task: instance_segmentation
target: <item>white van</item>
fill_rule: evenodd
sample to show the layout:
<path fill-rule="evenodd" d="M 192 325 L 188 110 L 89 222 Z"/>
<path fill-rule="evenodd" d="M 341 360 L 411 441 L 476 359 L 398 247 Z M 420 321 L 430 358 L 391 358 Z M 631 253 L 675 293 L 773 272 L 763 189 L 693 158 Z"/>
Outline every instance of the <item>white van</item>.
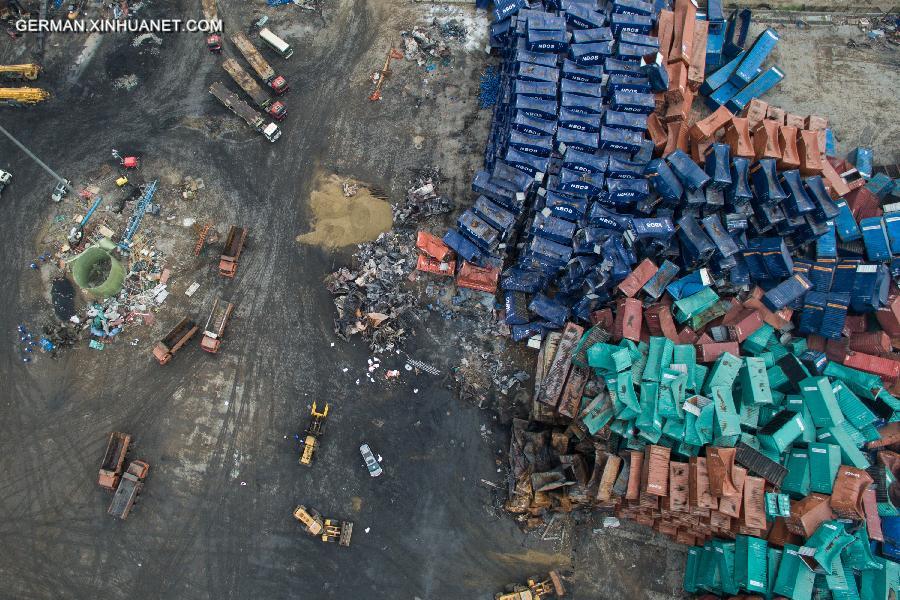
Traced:
<path fill-rule="evenodd" d="M 276 35 L 267 28 L 262 28 L 259 33 L 261 38 L 283 58 L 287 59 L 293 55 L 293 51 L 289 44 Z"/>

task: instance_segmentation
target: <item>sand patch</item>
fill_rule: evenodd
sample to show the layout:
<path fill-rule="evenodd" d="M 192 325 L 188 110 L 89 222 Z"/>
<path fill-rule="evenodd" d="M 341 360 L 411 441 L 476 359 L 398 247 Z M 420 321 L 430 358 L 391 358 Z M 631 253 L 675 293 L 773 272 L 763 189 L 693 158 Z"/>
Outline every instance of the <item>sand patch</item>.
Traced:
<path fill-rule="evenodd" d="M 376 239 L 381 233 L 391 230 L 392 225 L 392 213 L 390 204 L 386 201 L 375 197 L 366 187 L 356 182 L 350 182 L 360 186 L 352 196 L 345 196 L 342 184 L 347 181 L 335 175 L 318 177 L 316 189 L 311 193 L 310 206 L 314 216 L 313 231 L 297 236 L 296 242 L 334 248 L 352 245 Z"/>

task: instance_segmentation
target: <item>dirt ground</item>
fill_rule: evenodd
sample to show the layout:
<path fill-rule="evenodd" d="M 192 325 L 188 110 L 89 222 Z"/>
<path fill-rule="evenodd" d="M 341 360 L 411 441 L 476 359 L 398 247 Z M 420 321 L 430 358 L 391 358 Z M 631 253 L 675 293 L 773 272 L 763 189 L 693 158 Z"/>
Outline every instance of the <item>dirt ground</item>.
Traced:
<path fill-rule="evenodd" d="M 311 195 L 321 172 L 364 182 L 396 200 L 424 168 L 440 168 L 444 194 L 463 207 L 473 200 L 468 185 L 480 162 L 491 112 L 478 109 L 478 79 L 488 59 L 474 39 L 434 66 L 396 60 L 381 103 L 370 103 L 370 75 L 405 28 L 473 10 L 399 0 L 323 0 L 321 11 L 266 7 L 264 1 L 219 0 L 227 29 L 246 28 L 253 16 L 265 14 L 296 50 L 290 61 L 272 60 L 292 84 L 282 139 L 271 145 L 216 103 L 206 90 L 213 81 L 231 83 L 199 35 L 173 34 L 137 41 L 133 35 L 48 36 L 41 84 L 54 94 L 50 101 L 26 110 L 0 112 L 3 124 L 61 173 L 81 185 L 117 149 L 147 156 L 142 173 L 174 184 L 177 174 L 203 178 L 207 188 L 197 202 L 169 201 L 162 211 L 177 217 L 170 227 L 173 292 L 151 326 L 139 327 L 101 353 L 82 348 L 24 365 L 15 347 L 16 325 L 50 315 L 44 278 L 27 267 L 45 248 L 46 225 L 57 210 L 48 200 L 54 181 L 10 144 L 0 139 L 0 165 L 16 178 L 3 194 L 0 227 L 0 328 L 7 337 L 0 350 L 0 523 L 2 596 L 24 599 L 75 598 L 372 598 L 426 600 L 445 597 L 490 598 L 505 585 L 555 567 L 564 570 L 576 599 L 678 597 L 685 550 L 631 524 L 606 530 L 599 515 L 578 523 L 561 520 L 545 531 L 523 533 L 499 510 L 508 432 L 495 415 L 454 397 L 447 367 L 458 357 L 455 335 L 467 322 L 429 317 L 406 348 L 411 357 L 440 366 L 441 376 L 405 371 L 403 355 L 384 356 L 374 384 L 365 378 L 371 357 L 363 343 L 344 344 L 332 334 L 333 305 L 322 277 L 348 260 L 353 247 L 328 249 L 294 240 L 317 227 Z M 875 95 L 896 79 L 896 65 L 869 54 L 843 55 L 844 32 L 815 28 L 784 33 L 777 58 L 789 76 L 771 98 L 789 110 L 829 115 L 847 149 L 868 137 L 896 150 L 896 137 L 876 123 L 897 121 L 897 109 Z M 106 434 L 126 430 L 137 438 L 132 455 L 152 463 L 149 481 L 137 509 L 125 523 L 105 514 L 110 496 L 94 484 Z M 238 305 L 219 355 L 208 355 L 192 345 L 162 368 L 149 355 L 154 341 L 186 312 L 199 318 L 217 294 Z M 190 256 L 191 229 L 176 224 L 185 218 L 250 227 L 250 242 L 233 281 L 215 273 L 218 246 Z M 299 502 L 356 525 L 349 550 L 308 538 L 290 515 Z M 293 435 L 303 430 L 312 401 L 332 403 L 327 435 L 312 469 L 301 468 Z M 199 2 L 147 0 L 140 4 L 143 18 L 199 16 Z M 0 50 L 4 63 L 32 60 L 33 40 L 2 40 Z M 383 458 L 384 477 L 369 479 L 357 449 L 364 440 Z M 854 70 L 852 88 L 842 87 L 830 62 L 838 57 Z M 400 368 L 400 382 L 386 383 L 378 374 Z M 189 299 L 182 291 L 195 280 L 201 290 Z"/>

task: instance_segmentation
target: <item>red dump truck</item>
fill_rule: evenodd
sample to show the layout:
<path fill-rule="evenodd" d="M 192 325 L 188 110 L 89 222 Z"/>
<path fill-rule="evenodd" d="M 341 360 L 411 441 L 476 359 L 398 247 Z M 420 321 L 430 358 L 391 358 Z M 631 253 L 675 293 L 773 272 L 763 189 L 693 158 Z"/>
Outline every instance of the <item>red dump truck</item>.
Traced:
<path fill-rule="evenodd" d="M 185 317 L 156 345 L 153 351 L 154 356 L 162 366 L 167 364 L 175 353 L 179 350 L 195 335 L 199 328 L 194 321 L 187 317 Z"/>
<path fill-rule="evenodd" d="M 200 344 L 201 348 L 205 351 L 212 353 L 217 353 L 221 344 L 223 334 L 234 308 L 233 303 L 217 298 L 215 301 L 204 329 Z"/>
<path fill-rule="evenodd" d="M 286 116 L 287 112 L 284 103 L 269 96 L 245 70 L 240 66 L 236 60 L 229 58 L 223 61 L 222 65 L 224 69 L 254 102 L 260 108 L 264 110 L 274 119 L 281 122 Z"/>
<path fill-rule="evenodd" d="M 144 461 L 136 460 L 131 462 L 126 472 L 122 476 L 108 509 L 108 514 L 123 520 L 127 518 L 139 495 L 143 487 L 146 476 L 149 471 L 150 465 Z"/>
<path fill-rule="evenodd" d="M 248 232 L 247 228 L 240 227 L 232 225 L 230 228 L 219 263 L 219 274 L 226 277 L 233 278 L 236 273 L 238 261 L 244 245 Z"/>
<path fill-rule="evenodd" d="M 244 57 L 263 82 L 265 82 L 273 91 L 277 95 L 282 95 L 290 89 L 287 82 L 283 76 L 277 74 L 272 66 L 265 60 L 257 49 L 243 33 L 239 32 L 234 32 L 231 37 L 233 42 Z"/>
<path fill-rule="evenodd" d="M 122 473 L 125 460 L 131 441 L 131 435 L 120 432 L 111 432 L 106 449 L 99 471 L 98 484 L 105 489 L 115 490 L 119 482 Z"/>

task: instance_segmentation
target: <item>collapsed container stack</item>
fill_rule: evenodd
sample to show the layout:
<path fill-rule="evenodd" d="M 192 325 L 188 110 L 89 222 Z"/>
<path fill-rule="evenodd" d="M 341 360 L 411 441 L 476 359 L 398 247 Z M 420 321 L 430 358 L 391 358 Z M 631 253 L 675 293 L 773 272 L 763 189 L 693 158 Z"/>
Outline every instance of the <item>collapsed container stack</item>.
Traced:
<path fill-rule="evenodd" d="M 823 118 L 794 116 L 746 95 L 738 104 L 730 97 L 707 118 L 691 118 L 690 85 L 681 99 L 671 95 L 673 74 L 693 68 L 693 86 L 703 85 L 725 68 L 735 26 L 742 45 L 750 15 L 738 14 L 726 28 L 720 16 L 705 25 L 706 52 L 684 46 L 685 34 L 704 16 L 692 1 L 560 0 L 536 3 L 508 0 L 497 3 L 491 37 L 504 59 L 485 165 L 472 182 L 478 197 L 442 240 L 464 268 L 501 287 L 510 336 L 540 348 L 530 418 L 513 423 L 509 510 L 534 527 L 552 512 L 607 508 L 692 546 L 685 578 L 686 591 L 811 597 L 886 598 L 900 586 L 900 492 L 899 401 L 900 294 L 890 275 L 900 275 L 900 209 L 895 182 L 871 171 L 871 150 L 860 149 L 851 156 L 858 166 L 834 156 L 833 137 Z M 753 83 L 767 52 L 744 75 Z M 661 48 L 661 27 L 669 21 L 674 28 Z M 678 123 L 673 144 L 668 123 Z"/>

